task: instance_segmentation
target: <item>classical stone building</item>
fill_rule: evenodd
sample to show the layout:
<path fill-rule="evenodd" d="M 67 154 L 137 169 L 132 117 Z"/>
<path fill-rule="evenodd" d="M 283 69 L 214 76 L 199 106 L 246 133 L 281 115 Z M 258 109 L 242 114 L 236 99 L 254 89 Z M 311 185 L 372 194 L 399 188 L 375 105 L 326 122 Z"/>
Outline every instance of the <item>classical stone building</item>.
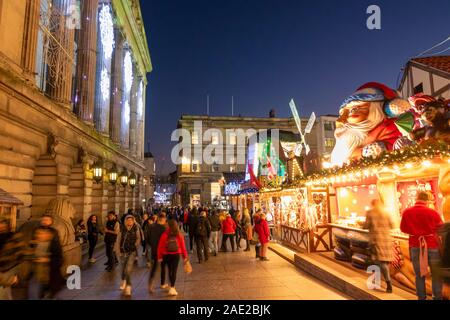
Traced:
<path fill-rule="evenodd" d="M 138 0 L 16 0 L 0 1 L 0 187 L 22 201 L 23 205 L 19 207 L 17 220 L 19 225 L 31 217 L 38 217 L 46 211 L 51 201 L 57 198 L 69 199 L 75 210 L 74 220 L 87 217 L 91 214 L 105 215 L 109 209 L 122 213 L 127 209 L 140 206 L 143 198 L 145 96 L 147 81 L 146 76 L 152 68 L 140 7 Z"/>

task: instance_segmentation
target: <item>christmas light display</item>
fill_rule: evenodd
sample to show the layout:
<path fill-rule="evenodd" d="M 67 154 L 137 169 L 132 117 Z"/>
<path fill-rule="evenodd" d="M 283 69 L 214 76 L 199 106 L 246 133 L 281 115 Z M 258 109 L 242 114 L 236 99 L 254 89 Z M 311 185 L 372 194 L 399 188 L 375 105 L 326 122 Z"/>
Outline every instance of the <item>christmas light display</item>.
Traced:
<path fill-rule="evenodd" d="M 99 26 L 100 30 L 101 42 L 103 47 L 103 51 L 105 59 L 107 60 L 111 59 L 115 43 L 114 38 L 114 24 L 111 9 L 109 5 L 103 5 L 99 13 Z"/>
<path fill-rule="evenodd" d="M 127 92 L 128 97 L 131 90 L 133 82 L 133 65 L 130 51 L 125 52 L 124 65 L 124 74 L 125 88 Z"/>
<path fill-rule="evenodd" d="M 137 113 L 138 119 L 141 119 L 143 115 L 144 102 L 143 99 L 143 83 L 144 82 L 140 81 L 138 95 L 137 104 Z"/>
<path fill-rule="evenodd" d="M 100 87 L 101 92 L 103 100 L 104 101 L 105 101 L 109 98 L 110 94 L 110 77 L 108 72 L 106 68 L 103 68 L 101 72 Z"/>

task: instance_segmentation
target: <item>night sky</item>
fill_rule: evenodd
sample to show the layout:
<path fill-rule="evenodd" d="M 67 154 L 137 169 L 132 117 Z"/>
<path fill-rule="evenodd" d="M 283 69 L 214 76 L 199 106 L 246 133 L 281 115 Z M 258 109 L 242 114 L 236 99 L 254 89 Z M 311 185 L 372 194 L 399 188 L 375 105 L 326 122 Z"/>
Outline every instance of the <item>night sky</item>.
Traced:
<path fill-rule="evenodd" d="M 274 108 L 278 117 L 291 117 L 288 103 L 291 98 L 295 99 L 301 115 L 308 116 L 313 110 L 318 114 L 336 114 L 342 100 L 364 82 L 375 81 L 382 82 L 392 87 L 396 87 L 401 68 L 409 59 L 447 38 L 450 34 L 450 0 L 341 0 L 318 0 L 314 1 L 280 0 L 141 0 L 142 9 L 154 71 L 149 76 L 146 112 L 146 152 L 150 141 L 150 150 L 157 159 L 157 173 L 167 173 L 175 168 L 170 162 L 170 152 L 173 145 L 169 138 L 182 114 L 206 115 L 206 94 L 210 95 L 210 114 L 216 116 L 231 116 L 231 96 L 235 97 L 235 115 L 266 117 L 270 109 Z M 380 5 L 382 30 L 368 30 L 366 26 L 366 8 L 373 4 Z M 449 46 L 448 42 L 434 53 Z"/>

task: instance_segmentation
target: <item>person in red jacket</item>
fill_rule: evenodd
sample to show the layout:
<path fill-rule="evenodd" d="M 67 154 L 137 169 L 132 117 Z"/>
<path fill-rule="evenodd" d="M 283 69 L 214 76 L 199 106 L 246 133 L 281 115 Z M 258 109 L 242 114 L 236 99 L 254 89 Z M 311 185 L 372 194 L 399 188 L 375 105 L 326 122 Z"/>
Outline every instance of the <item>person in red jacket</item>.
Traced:
<path fill-rule="evenodd" d="M 443 224 L 440 214 L 426 205 L 430 202 L 430 195 L 426 192 L 419 192 L 416 203 L 413 207 L 406 209 L 403 213 L 400 227 L 402 232 L 409 234 L 409 241 L 410 253 L 416 278 L 416 291 L 417 295 L 420 300 L 426 300 L 426 295 L 425 278 L 428 273 L 428 265 L 430 266 L 432 279 L 432 287 L 433 299 L 438 300 L 442 300 L 442 295 L 443 283 L 439 276 L 440 261 L 439 240 L 437 233 L 438 230 Z"/>
<path fill-rule="evenodd" d="M 182 255 L 185 263 L 189 262 L 188 261 L 188 255 L 185 244 L 184 238 L 179 231 L 178 226 L 176 221 L 172 219 L 168 223 L 169 229 L 163 233 L 160 239 L 157 252 L 158 260 L 161 264 L 161 268 L 164 269 L 167 265 L 169 272 L 170 288 L 168 294 L 171 296 L 175 296 L 178 294 L 175 288 L 175 284 L 180 257 Z"/>
<path fill-rule="evenodd" d="M 262 261 L 266 261 L 270 260 L 266 256 L 270 238 L 270 232 L 267 221 L 266 220 L 266 216 L 263 212 L 255 223 L 255 231 L 258 235 L 259 242 L 261 243 L 260 260 Z"/>
<path fill-rule="evenodd" d="M 226 252 L 227 250 L 227 240 L 230 239 L 232 250 L 234 253 L 235 251 L 235 242 L 234 238 L 236 229 L 236 224 L 230 214 L 227 214 L 225 220 L 222 222 L 221 227 L 223 235 L 222 242 L 222 247 L 221 251 Z"/>

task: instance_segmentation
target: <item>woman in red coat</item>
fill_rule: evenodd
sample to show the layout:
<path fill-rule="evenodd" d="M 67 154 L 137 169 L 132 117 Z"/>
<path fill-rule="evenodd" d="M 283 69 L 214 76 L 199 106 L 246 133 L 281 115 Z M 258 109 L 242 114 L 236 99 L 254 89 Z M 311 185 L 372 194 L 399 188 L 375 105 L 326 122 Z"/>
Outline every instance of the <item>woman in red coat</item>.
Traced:
<path fill-rule="evenodd" d="M 267 261 L 269 260 L 266 256 L 270 238 L 270 232 L 267 221 L 266 220 L 266 216 L 263 212 L 260 216 L 260 218 L 255 223 L 255 231 L 258 235 L 259 241 L 261 243 L 260 260 L 263 261 Z"/>
<path fill-rule="evenodd" d="M 175 220 L 169 220 L 168 225 L 169 225 L 169 229 L 163 233 L 160 239 L 158 246 L 157 252 L 158 260 L 161 264 L 162 269 L 168 266 L 169 272 L 170 288 L 168 294 L 171 296 L 175 296 L 178 294 L 175 288 L 175 284 L 180 257 L 183 256 L 184 262 L 187 263 L 188 259 L 188 255 L 185 244 L 184 238 L 179 231 L 178 226 Z"/>

